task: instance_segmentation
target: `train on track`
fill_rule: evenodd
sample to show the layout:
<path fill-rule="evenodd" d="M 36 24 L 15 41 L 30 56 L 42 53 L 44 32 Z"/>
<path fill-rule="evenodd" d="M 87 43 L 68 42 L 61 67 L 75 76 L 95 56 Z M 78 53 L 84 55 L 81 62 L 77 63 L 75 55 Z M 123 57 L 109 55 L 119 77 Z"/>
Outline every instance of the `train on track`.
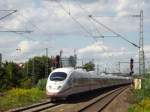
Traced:
<path fill-rule="evenodd" d="M 130 77 L 116 76 L 111 74 L 107 74 L 107 75 L 103 73 L 98 75 L 97 74 L 96 72 L 92 71 L 87 72 L 87 71 L 83 69 L 65 68 L 58 68 L 51 72 L 47 80 L 46 89 L 46 94 L 54 100 L 59 98 L 60 99 L 64 99 L 71 95 L 94 90 L 107 87 L 118 85 L 129 84 L 133 81 L 132 80 Z"/>

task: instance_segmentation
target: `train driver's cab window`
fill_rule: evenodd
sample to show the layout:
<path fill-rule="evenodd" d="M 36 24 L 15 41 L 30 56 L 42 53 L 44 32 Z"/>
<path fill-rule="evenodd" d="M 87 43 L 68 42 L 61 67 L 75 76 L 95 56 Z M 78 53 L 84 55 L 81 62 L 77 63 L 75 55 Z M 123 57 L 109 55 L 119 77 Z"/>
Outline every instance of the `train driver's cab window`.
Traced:
<path fill-rule="evenodd" d="M 62 72 L 55 72 L 51 74 L 50 79 L 52 81 L 62 81 L 66 79 L 67 75 L 66 73 Z"/>

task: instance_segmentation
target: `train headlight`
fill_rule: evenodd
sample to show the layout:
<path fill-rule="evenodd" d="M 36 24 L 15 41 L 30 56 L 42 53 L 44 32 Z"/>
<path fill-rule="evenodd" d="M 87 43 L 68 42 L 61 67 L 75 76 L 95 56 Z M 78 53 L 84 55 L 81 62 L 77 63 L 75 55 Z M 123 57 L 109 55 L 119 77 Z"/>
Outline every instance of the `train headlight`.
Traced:
<path fill-rule="evenodd" d="M 57 89 L 59 89 L 63 86 L 58 86 Z"/>

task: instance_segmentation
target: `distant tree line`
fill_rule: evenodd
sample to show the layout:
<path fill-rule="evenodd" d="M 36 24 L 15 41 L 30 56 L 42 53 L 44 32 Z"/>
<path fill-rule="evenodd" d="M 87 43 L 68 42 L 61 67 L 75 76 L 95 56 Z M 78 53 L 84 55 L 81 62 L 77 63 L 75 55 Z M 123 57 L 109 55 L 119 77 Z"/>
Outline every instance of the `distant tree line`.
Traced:
<path fill-rule="evenodd" d="M 28 88 L 35 86 L 39 80 L 39 79 L 43 79 L 48 77 L 49 73 L 51 72 L 51 68 L 55 69 L 56 68 L 62 67 L 61 63 L 60 62 L 60 58 L 58 55 L 55 57 L 51 58 L 44 56 L 40 56 L 42 57 L 37 56 L 33 58 L 31 58 L 27 61 L 24 63 L 20 63 L 20 64 L 13 62 L 4 62 L 0 67 L 0 91 L 8 89 L 15 87 L 19 87 Z M 69 60 L 70 65 L 74 67 L 76 63 L 75 59 L 74 59 L 72 55 L 71 57 L 70 55 Z"/>
<path fill-rule="evenodd" d="M 95 69 L 95 64 L 91 61 L 83 65 L 83 68 L 87 70 L 85 71 L 94 71 Z"/>
<path fill-rule="evenodd" d="M 21 78 L 22 80 L 24 76 L 23 76 L 22 72 L 22 68 L 20 68 L 16 63 L 12 62 L 6 62 L 1 65 L 3 66 L 0 66 L 0 90 L 8 89 L 12 87 L 20 86 Z"/>
<path fill-rule="evenodd" d="M 0 90 L 2 90 L 9 89 L 13 87 L 32 86 L 37 83 L 39 79 L 46 78 L 47 78 L 48 74 L 47 73 L 47 77 L 45 73 L 46 69 L 46 65 L 47 66 L 48 72 L 49 74 L 51 71 L 50 67 L 52 66 L 52 59 L 49 58 L 45 56 L 39 57 L 38 56 L 33 58 L 32 58 L 27 61 L 27 62 L 20 64 L 12 62 L 4 62 L 0 67 Z"/>

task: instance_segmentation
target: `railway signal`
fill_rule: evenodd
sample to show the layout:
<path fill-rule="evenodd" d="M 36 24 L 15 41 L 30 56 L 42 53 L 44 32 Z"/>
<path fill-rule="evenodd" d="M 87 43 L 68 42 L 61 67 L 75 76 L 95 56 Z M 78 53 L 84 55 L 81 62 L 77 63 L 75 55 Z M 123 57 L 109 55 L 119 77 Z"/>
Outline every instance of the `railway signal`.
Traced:
<path fill-rule="evenodd" d="M 58 54 L 55 59 L 55 67 L 58 68 L 60 67 L 60 56 Z"/>
<path fill-rule="evenodd" d="M 130 75 L 132 75 L 134 73 L 133 69 L 134 65 L 134 61 L 132 57 L 130 60 Z"/>

